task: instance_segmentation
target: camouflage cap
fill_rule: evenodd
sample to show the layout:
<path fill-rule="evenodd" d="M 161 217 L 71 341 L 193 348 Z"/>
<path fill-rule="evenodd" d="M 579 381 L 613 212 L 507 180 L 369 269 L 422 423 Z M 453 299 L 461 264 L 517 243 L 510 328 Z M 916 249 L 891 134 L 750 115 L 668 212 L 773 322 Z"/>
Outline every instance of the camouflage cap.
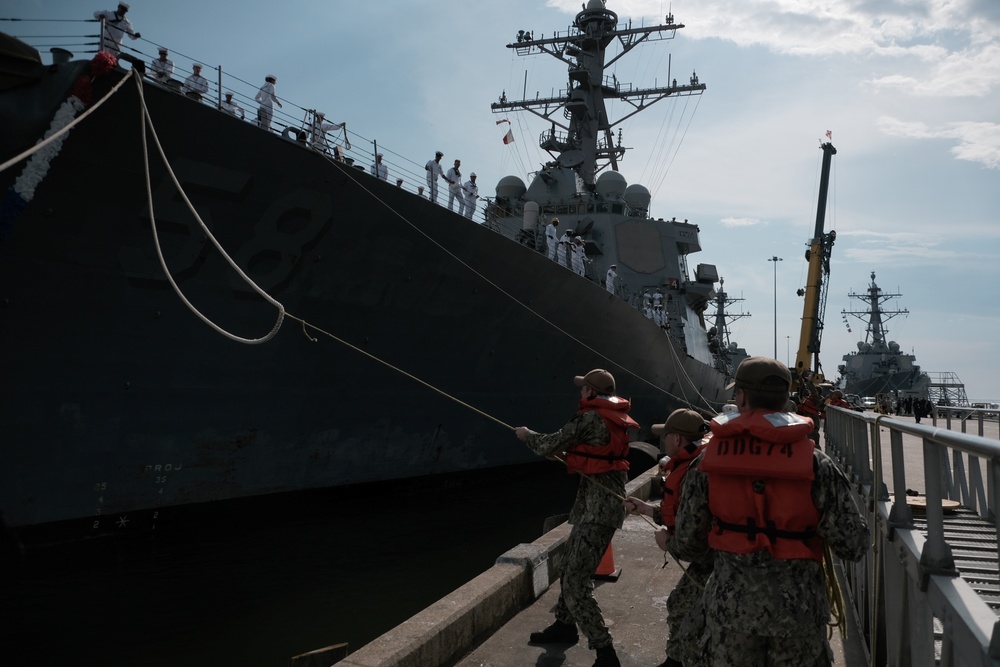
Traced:
<path fill-rule="evenodd" d="M 688 440 L 700 440 L 709 429 L 709 423 L 696 411 L 681 408 L 672 412 L 664 424 L 655 424 L 650 428 L 653 434 L 659 436 L 665 434 L 677 433 Z"/>
<path fill-rule="evenodd" d="M 773 392 L 787 391 L 791 383 L 791 375 L 788 368 L 778 360 L 760 356 L 746 357 L 740 364 L 736 372 L 735 381 L 726 386 L 728 391 L 734 387 L 758 391 Z M 764 380 L 777 377 L 784 381 L 784 387 L 779 386 L 775 383 L 764 384 Z"/>
<path fill-rule="evenodd" d="M 580 387 L 587 386 L 602 394 L 610 395 L 615 393 L 615 380 L 611 373 L 602 369 L 595 369 L 590 371 L 584 376 L 575 376 L 574 381 L 575 385 Z"/>

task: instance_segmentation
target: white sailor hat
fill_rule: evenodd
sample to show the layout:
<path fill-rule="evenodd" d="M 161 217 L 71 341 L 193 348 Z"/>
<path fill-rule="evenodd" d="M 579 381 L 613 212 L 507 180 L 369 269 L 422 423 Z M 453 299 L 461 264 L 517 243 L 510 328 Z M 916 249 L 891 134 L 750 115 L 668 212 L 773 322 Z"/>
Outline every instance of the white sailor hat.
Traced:
<path fill-rule="evenodd" d="M 203 67 L 200 63 L 193 63 L 192 66 L 193 70 L 195 68 L 200 69 Z"/>
<path fill-rule="evenodd" d="M 165 47 L 160 46 L 158 50 L 159 53 L 167 53 L 168 51 L 169 50 Z"/>
<path fill-rule="evenodd" d="M 376 157 L 385 157 L 382 155 L 384 154 L 380 152 L 376 154 Z"/>
<path fill-rule="evenodd" d="M 130 8 L 129 4 L 125 2 L 119 2 L 118 5 L 119 8 L 122 8 L 126 10 L 129 10 Z"/>
<path fill-rule="evenodd" d="M 276 83 L 276 76 L 272 74 L 269 74 L 265 76 L 265 80 L 271 79 L 272 80 Z"/>
<path fill-rule="evenodd" d="M 229 97 L 233 96 L 234 93 L 231 91 L 225 91 L 224 95 L 227 97 Z"/>
<path fill-rule="evenodd" d="M 436 151 L 435 155 L 438 156 L 443 156 L 444 154 L 444 153 L 440 151 Z"/>
<path fill-rule="evenodd" d="M 473 172 L 470 174 L 470 178 L 475 178 L 477 176 L 475 172 Z"/>
<path fill-rule="evenodd" d="M 315 115 L 319 117 L 325 117 L 325 113 L 322 111 L 317 110 L 316 112 L 315 110 Z"/>

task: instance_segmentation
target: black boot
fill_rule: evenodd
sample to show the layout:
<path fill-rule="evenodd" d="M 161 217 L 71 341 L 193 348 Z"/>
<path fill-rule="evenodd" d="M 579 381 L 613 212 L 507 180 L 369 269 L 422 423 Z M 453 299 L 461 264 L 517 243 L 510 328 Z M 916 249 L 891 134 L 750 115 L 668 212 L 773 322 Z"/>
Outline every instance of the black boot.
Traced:
<path fill-rule="evenodd" d="M 597 656 L 596 660 L 593 664 L 593 667 L 620 667 L 621 664 L 612 644 L 607 646 L 596 649 Z"/>
<path fill-rule="evenodd" d="M 561 643 L 574 644 L 578 642 L 579 636 L 575 624 L 565 623 L 557 619 L 554 623 L 540 632 L 533 632 L 530 636 L 530 643 L 537 643 L 541 644 L 554 643 Z"/>

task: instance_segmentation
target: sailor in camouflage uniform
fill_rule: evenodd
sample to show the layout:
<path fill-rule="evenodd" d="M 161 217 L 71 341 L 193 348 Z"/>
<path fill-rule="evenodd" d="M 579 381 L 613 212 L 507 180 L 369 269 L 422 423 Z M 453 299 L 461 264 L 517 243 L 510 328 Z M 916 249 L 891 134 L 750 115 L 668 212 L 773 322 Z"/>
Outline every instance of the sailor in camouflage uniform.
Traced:
<path fill-rule="evenodd" d="M 661 449 L 669 458 L 663 496 L 659 506 L 631 496 L 626 499 L 625 505 L 630 512 L 650 516 L 660 526 L 655 535 L 656 544 L 664 551 L 668 551 L 668 544 L 674 535 L 676 513 L 684 478 L 706 447 L 703 441 L 709 431 L 709 425 L 697 411 L 682 408 L 673 411 L 663 424 L 654 424 L 651 428 L 652 434 L 660 436 Z M 687 616 L 699 601 L 713 566 L 710 552 L 704 561 L 690 563 L 686 566 L 684 574 L 669 595 L 666 602 L 668 634 L 666 649 L 668 657 L 659 667 L 700 667 L 704 662 L 697 641 L 701 633 L 699 619 L 687 620 Z"/>
<path fill-rule="evenodd" d="M 772 359 L 750 356 L 737 368 L 735 401 L 740 413 L 720 415 L 711 421 L 712 438 L 696 469 L 690 469 L 683 486 L 671 548 L 678 557 L 693 560 L 703 557 L 710 548 L 715 550 L 715 569 L 704 590 L 706 630 L 700 639 L 713 667 L 749 666 L 760 667 L 827 667 L 834 661 L 827 637 L 830 609 L 826 594 L 822 560 L 825 546 L 842 559 L 859 560 L 870 545 L 868 526 L 852 498 L 849 481 L 831 459 L 815 448 L 808 436 L 814 426 L 808 418 L 783 411 L 792 379 L 786 366 Z"/>
<path fill-rule="evenodd" d="M 620 663 L 594 594 L 591 578 L 608 548 L 616 530 L 622 526 L 626 511 L 622 501 L 625 491 L 629 429 L 639 427 L 628 415 L 630 402 L 615 395 L 615 380 L 607 370 L 595 369 L 583 376 L 575 376 L 574 383 L 581 388 L 580 411 L 559 431 L 549 434 L 539 434 L 523 426 L 515 429 L 516 436 L 540 456 L 564 455 L 567 468 L 581 474 L 577 496 L 568 518 L 573 527 L 565 547 L 560 576 L 560 595 L 555 610 L 555 622 L 542 631 L 531 633 L 531 643 L 574 643 L 578 641 L 577 626 L 587 638 L 589 648 L 598 652 L 594 667 L 619 667 Z"/>

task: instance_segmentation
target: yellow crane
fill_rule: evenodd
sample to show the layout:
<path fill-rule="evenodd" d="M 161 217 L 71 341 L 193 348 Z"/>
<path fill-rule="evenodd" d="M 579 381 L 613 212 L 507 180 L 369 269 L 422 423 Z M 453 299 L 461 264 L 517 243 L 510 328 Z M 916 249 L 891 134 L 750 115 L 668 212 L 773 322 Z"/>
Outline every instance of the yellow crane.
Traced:
<path fill-rule="evenodd" d="M 819 358 L 830 267 L 830 257 L 836 236 L 836 231 L 824 232 L 826 207 L 832 158 L 837 152 L 831 142 L 821 144 L 823 156 L 819 197 L 814 235 L 809 241 L 805 257 L 808 263 L 807 285 L 797 292 L 804 297 L 802 322 L 791 390 L 796 391 L 805 374 L 811 374 L 811 383 L 815 385 L 824 381 Z"/>

